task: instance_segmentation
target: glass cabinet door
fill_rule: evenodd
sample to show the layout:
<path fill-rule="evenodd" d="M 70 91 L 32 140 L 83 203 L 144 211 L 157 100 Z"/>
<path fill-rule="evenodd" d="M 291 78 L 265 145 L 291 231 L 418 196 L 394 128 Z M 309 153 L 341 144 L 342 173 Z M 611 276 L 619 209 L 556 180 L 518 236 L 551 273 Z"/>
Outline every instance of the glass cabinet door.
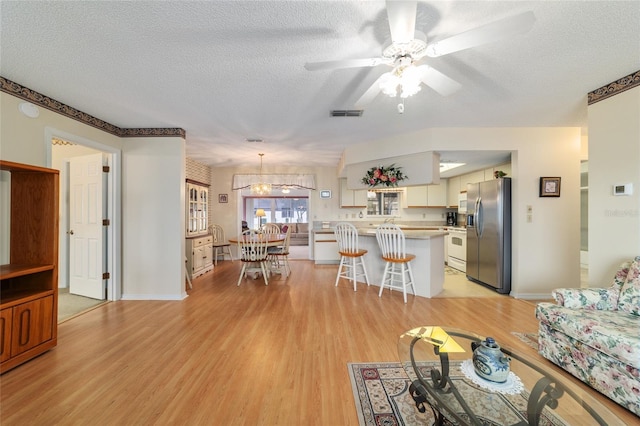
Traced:
<path fill-rule="evenodd" d="M 187 182 L 187 192 L 188 196 L 187 201 L 187 235 L 189 236 L 203 234 L 207 232 L 208 224 L 208 187 L 193 183 Z"/>

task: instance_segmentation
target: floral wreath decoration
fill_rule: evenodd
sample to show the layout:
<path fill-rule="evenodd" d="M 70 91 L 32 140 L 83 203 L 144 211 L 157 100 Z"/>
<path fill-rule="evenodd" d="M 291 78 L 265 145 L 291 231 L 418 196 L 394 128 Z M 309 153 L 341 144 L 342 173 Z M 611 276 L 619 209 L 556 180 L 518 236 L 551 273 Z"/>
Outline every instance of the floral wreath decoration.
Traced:
<path fill-rule="evenodd" d="M 380 185 L 390 187 L 397 186 L 399 182 L 409 177 L 404 175 L 400 167 L 396 167 L 394 163 L 387 167 L 382 166 L 374 167 L 367 171 L 366 176 L 362 178 L 362 182 L 370 187 L 374 187 Z"/>

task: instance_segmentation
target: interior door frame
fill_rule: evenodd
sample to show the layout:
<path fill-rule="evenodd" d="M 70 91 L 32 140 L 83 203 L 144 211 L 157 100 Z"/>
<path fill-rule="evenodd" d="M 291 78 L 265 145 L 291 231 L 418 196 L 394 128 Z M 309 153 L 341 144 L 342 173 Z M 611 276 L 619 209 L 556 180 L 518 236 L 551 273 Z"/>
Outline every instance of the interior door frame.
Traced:
<path fill-rule="evenodd" d="M 122 253 L 121 230 L 122 226 L 121 209 L 121 174 L 122 154 L 121 150 L 98 142 L 75 135 L 50 127 L 45 127 L 44 141 L 47 167 L 52 167 L 52 139 L 57 138 L 88 147 L 105 153 L 111 169 L 107 176 L 107 216 L 111 223 L 106 232 L 106 239 L 107 271 L 111 274 L 107 282 L 107 300 L 114 301 L 121 299 L 122 295 Z"/>

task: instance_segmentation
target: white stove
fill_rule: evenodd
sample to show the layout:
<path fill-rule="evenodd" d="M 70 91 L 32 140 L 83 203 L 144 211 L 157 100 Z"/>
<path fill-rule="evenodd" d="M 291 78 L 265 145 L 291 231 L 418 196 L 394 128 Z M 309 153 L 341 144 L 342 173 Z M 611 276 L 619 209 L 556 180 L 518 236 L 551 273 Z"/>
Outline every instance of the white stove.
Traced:
<path fill-rule="evenodd" d="M 448 266 L 466 273 L 466 233 L 467 232 L 466 228 L 451 227 L 446 229 L 449 233 L 448 244 Z"/>

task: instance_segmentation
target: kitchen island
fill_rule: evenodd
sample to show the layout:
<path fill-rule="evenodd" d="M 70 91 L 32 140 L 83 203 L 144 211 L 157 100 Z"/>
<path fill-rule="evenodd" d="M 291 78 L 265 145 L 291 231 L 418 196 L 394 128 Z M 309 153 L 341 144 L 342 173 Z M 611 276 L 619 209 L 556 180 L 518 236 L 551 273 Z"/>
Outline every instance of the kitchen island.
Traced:
<path fill-rule="evenodd" d="M 411 266 L 415 282 L 414 287 L 417 296 L 430 298 L 442 292 L 444 280 L 444 238 L 447 232 L 439 230 L 410 229 L 404 229 L 407 253 L 415 254 L 416 258 L 411 262 Z M 369 251 L 364 257 L 370 284 L 377 286 L 381 285 L 385 264 L 381 256 L 381 252 L 377 242 L 374 228 L 362 228 L 358 230 L 360 248 Z"/>

